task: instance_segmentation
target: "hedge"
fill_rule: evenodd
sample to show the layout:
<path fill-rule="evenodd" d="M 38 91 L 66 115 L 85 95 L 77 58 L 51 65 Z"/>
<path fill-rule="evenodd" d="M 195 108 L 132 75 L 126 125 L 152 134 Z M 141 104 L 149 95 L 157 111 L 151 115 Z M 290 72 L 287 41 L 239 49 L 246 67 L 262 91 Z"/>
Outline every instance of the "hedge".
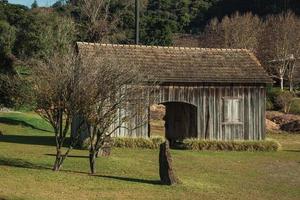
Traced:
<path fill-rule="evenodd" d="M 273 140 L 251 141 L 213 141 L 194 139 L 187 139 L 183 141 L 185 149 L 192 150 L 201 151 L 205 150 L 214 151 L 278 151 L 281 147 L 279 143 L 277 141 Z"/>
<path fill-rule="evenodd" d="M 179 145 L 181 149 L 199 151 L 207 150 L 208 151 L 278 151 L 281 146 L 277 141 L 273 140 L 251 141 L 213 141 L 209 140 L 189 139 L 185 139 L 182 144 Z M 148 138 L 119 138 L 112 138 L 112 146 L 122 148 L 135 148 L 154 149 L 158 149 L 160 144 L 165 140 L 160 137 L 152 138 L 146 139 Z"/>
<path fill-rule="evenodd" d="M 161 137 L 145 138 L 138 138 L 120 137 L 114 137 L 116 138 L 112 138 L 112 145 L 113 147 L 126 148 L 135 148 L 154 149 L 158 149 L 160 144 L 164 142 L 164 139 Z"/>

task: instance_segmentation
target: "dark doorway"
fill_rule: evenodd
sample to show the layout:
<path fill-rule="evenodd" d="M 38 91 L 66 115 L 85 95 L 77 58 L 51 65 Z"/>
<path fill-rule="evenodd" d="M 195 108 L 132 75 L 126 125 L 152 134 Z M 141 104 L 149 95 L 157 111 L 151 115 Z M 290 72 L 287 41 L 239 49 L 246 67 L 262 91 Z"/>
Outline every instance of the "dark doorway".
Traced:
<path fill-rule="evenodd" d="M 191 104 L 180 102 L 169 102 L 162 104 L 165 106 L 166 110 L 164 119 L 165 121 L 165 129 L 166 137 L 170 142 L 171 144 L 175 142 L 181 142 L 183 139 L 188 138 L 196 138 L 197 136 L 197 107 Z"/>

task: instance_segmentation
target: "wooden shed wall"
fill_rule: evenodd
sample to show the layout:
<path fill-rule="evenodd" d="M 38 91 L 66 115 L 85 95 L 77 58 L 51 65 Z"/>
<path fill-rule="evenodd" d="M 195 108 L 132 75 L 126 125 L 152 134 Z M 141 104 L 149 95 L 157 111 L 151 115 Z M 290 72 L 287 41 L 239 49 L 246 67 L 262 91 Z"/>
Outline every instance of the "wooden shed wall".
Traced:
<path fill-rule="evenodd" d="M 217 140 L 260 140 L 265 138 L 265 86 L 261 85 L 253 86 L 234 85 L 222 86 L 189 85 L 168 85 L 164 86 L 159 86 L 155 92 L 156 99 L 154 103 L 177 102 L 183 102 L 192 104 L 197 107 L 197 136 L 202 139 Z M 121 128 L 115 132 L 114 136 L 139 137 L 149 137 L 149 127 L 147 121 L 145 121 L 145 116 L 148 116 L 148 108 L 143 115 L 139 115 L 130 121 L 122 125 L 128 128 Z M 239 114 L 241 122 L 239 123 L 224 123 L 224 99 L 236 98 L 240 100 L 240 105 Z"/>

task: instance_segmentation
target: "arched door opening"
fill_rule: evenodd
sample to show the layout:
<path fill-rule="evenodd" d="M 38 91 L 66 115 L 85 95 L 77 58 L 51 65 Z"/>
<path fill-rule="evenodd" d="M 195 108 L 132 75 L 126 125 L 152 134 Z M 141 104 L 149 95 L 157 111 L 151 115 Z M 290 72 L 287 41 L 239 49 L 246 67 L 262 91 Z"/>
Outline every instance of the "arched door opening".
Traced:
<path fill-rule="evenodd" d="M 184 139 L 189 138 L 197 138 L 197 107 L 191 104 L 182 102 L 166 102 L 159 105 L 155 105 L 151 106 L 150 111 L 150 119 L 151 117 L 150 124 L 151 136 L 155 135 L 159 135 L 164 136 L 170 141 L 171 146 L 176 143 L 181 143 Z"/>
<path fill-rule="evenodd" d="M 165 129 L 166 137 L 170 142 L 170 144 L 173 144 L 177 142 L 182 142 L 184 139 L 189 138 L 196 138 L 197 136 L 197 107 L 191 104 L 180 102 L 169 102 L 163 104 L 166 106 L 165 123 Z"/>

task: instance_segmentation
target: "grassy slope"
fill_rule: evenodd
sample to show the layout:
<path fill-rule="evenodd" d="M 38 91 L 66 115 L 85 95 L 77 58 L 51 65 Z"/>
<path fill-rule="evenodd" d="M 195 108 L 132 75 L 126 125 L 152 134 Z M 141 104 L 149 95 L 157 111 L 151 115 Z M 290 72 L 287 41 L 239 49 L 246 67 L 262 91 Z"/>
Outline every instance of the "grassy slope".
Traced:
<path fill-rule="evenodd" d="M 87 152 L 76 150 L 72 152 L 72 156 L 66 160 L 63 171 L 56 173 L 50 170 L 54 159 L 53 154 L 55 150 L 53 143 L 52 133 L 40 129 L 49 130 L 49 126 L 32 114 L 19 114 L 9 113 L 0 115 L 0 119 L 8 118 L 12 121 L 26 121 L 18 125 L 7 121 L 0 123 L 0 129 L 6 136 L 0 136 L 0 198 L 15 199 L 149 199 L 300 199 L 300 135 L 271 135 L 271 137 L 279 140 L 283 145 L 283 150 L 279 152 L 198 152 L 172 150 L 176 172 L 184 184 L 170 187 L 158 185 L 158 150 L 120 149 L 114 149 L 110 158 L 98 158 L 97 162 L 98 176 L 88 176 L 88 165 Z M 33 126 L 27 126 L 28 122 Z"/>

